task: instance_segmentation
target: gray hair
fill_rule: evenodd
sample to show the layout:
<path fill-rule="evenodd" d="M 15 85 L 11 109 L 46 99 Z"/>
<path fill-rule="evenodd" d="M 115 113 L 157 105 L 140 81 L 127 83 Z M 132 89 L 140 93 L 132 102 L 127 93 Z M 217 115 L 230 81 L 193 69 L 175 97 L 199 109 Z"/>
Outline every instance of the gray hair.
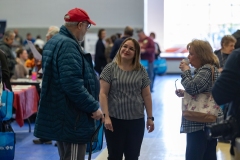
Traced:
<path fill-rule="evenodd" d="M 14 31 L 10 30 L 6 31 L 5 32 L 3 38 L 8 38 L 12 36 L 13 35 L 15 35 Z"/>
<path fill-rule="evenodd" d="M 65 25 L 66 27 L 77 26 L 77 24 L 80 22 L 65 22 Z"/>
<path fill-rule="evenodd" d="M 48 30 L 48 34 L 47 32 L 46 36 L 53 36 L 58 33 L 59 33 L 60 28 L 56 26 L 50 26 Z"/>

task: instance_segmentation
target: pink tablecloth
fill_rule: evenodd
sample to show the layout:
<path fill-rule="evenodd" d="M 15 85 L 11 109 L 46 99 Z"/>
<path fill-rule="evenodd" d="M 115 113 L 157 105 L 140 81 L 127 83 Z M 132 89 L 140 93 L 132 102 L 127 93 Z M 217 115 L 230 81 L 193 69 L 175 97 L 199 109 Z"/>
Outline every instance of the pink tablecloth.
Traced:
<path fill-rule="evenodd" d="M 37 112 L 39 97 L 35 86 L 12 86 L 14 94 L 14 107 L 16 110 L 16 118 L 15 116 L 16 121 L 21 128 L 24 124 L 24 119 L 26 119 L 30 117 L 33 114 Z"/>

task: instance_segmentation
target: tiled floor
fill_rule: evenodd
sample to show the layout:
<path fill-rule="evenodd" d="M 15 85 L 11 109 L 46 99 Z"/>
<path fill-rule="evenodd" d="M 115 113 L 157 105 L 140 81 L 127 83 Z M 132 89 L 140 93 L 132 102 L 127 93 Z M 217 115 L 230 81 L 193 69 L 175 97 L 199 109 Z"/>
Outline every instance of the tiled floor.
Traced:
<path fill-rule="evenodd" d="M 163 76 L 157 76 L 155 82 L 154 87 L 154 91 L 152 95 L 153 101 L 153 112 L 155 119 L 155 128 L 154 132 L 150 133 L 146 132 L 144 138 L 141 151 L 140 160 L 184 160 L 185 148 L 186 143 L 185 134 L 180 134 L 179 131 L 181 120 L 181 99 L 177 97 L 174 93 L 175 89 L 174 82 L 178 78 L 177 85 L 181 89 L 180 79 L 180 75 L 165 75 Z M 55 160 L 59 159 L 57 148 L 52 145 L 35 145 L 32 143 L 32 139 L 35 138 L 32 133 L 28 133 L 28 128 L 27 123 L 24 127 L 20 128 L 15 124 L 13 126 L 15 130 L 17 139 L 15 155 L 15 160 Z M 217 152 L 218 160 L 230 160 L 229 149 L 229 144 L 219 143 L 217 148 Z M 107 160 L 107 151 L 105 143 L 103 150 L 99 153 L 93 154 L 92 159 L 99 160 Z M 31 126 L 34 127 L 34 124 Z"/>

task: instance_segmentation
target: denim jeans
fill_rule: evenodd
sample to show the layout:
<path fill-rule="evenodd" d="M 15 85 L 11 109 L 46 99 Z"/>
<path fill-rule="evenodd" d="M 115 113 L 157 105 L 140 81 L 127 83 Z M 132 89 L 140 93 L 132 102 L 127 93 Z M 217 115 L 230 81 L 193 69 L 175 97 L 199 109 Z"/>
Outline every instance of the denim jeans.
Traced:
<path fill-rule="evenodd" d="M 208 140 L 205 135 L 205 132 L 202 130 L 194 132 L 190 133 L 187 133 L 187 139 L 186 156 L 186 160 L 217 160 L 216 152 L 217 140 L 217 139 Z"/>

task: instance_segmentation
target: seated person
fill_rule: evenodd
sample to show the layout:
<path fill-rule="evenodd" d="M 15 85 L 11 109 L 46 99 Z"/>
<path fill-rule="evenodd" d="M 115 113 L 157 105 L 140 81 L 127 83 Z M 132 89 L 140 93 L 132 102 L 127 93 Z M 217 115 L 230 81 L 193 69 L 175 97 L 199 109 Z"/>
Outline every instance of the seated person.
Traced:
<path fill-rule="evenodd" d="M 17 64 L 15 66 L 14 75 L 11 77 L 15 79 L 20 78 L 26 78 L 27 74 L 28 76 L 28 70 L 26 66 L 25 68 L 25 61 L 27 60 L 28 56 L 27 51 L 22 48 L 17 48 L 16 51 L 17 56 L 16 60 Z"/>
<path fill-rule="evenodd" d="M 28 56 L 28 58 L 25 63 L 25 65 L 26 67 L 31 69 L 35 67 L 35 60 L 32 52 L 30 52 Z"/>

